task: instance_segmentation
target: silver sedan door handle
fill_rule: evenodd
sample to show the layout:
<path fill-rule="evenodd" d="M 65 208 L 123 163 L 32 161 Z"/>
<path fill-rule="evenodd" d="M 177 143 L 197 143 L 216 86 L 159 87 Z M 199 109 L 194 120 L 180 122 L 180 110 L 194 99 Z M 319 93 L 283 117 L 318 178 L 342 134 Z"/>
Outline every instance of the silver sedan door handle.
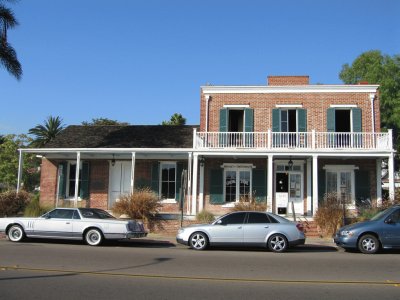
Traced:
<path fill-rule="evenodd" d="M 66 222 L 66 224 L 70 224 L 70 222 Z"/>
<path fill-rule="evenodd" d="M 239 226 L 238 229 L 242 229 L 242 226 Z"/>
<path fill-rule="evenodd" d="M 264 228 L 269 228 L 269 226 L 265 226 Z"/>

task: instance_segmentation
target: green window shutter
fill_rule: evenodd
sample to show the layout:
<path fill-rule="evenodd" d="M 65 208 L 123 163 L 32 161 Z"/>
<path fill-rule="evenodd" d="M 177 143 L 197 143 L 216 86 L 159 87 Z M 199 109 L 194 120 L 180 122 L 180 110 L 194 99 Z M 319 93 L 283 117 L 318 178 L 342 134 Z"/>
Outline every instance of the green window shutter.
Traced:
<path fill-rule="evenodd" d="M 328 108 L 327 111 L 327 132 L 335 132 L 335 108 Z"/>
<path fill-rule="evenodd" d="M 255 197 L 257 202 L 266 202 L 267 182 L 267 174 L 265 169 L 253 169 L 252 180 L 253 181 L 252 188 L 255 193 Z"/>
<path fill-rule="evenodd" d="M 362 171 L 358 170 L 356 171 L 355 172 L 355 190 L 356 204 L 360 204 L 358 202 L 363 199 L 371 199 L 371 194 L 370 181 L 369 172 L 367 171 Z"/>
<path fill-rule="evenodd" d="M 151 175 L 151 190 L 158 195 L 159 195 L 159 179 L 160 181 L 159 174 L 159 162 L 155 162 L 152 164 Z"/>
<path fill-rule="evenodd" d="M 81 178 L 79 195 L 81 199 L 89 199 L 89 162 L 84 162 L 82 163 Z"/>
<path fill-rule="evenodd" d="M 318 173 L 318 202 L 320 202 L 320 203 L 324 201 L 324 197 L 326 192 L 326 171 L 324 170 L 319 170 Z"/>
<path fill-rule="evenodd" d="M 307 118 L 306 109 L 299 109 L 297 110 L 298 118 L 298 132 L 307 132 Z"/>
<path fill-rule="evenodd" d="M 280 132 L 281 130 L 280 118 L 281 114 L 280 109 L 276 108 L 274 109 L 272 109 L 272 131 L 275 132 Z"/>
<path fill-rule="evenodd" d="M 352 117 L 353 121 L 352 128 L 353 132 L 362 132 L 362 119 L 361 108 L 352 108 Z"/>
<path fill-rule="evenodd" d="M 253 137 L 252 132 L 254 132 L 254 110 L 251 108 L 245 108 L 244 111 L 245 127 L 244 125 L 245 139 L 245 146 L 248 147 L 252 147 L 253 145 Z"/>
<path fill-rule="evenodd" d="M 228 130 L 228 123 L 229 119 L 228 114 L 228 108 L 223 108 L 221 109 L 220 110 L 220 132 L 227 132 Z"/>
<path fill-rule="evenodd" d="M 225 200 L 223 196 L 223 170 L 222 168 L 220 169 L 214 169 L 210 170 L 210 203 L 213 204 L 224 204 Z"/>
<path fill-rule="evenodd" d="M 67 170 L 68 164 L 67 162 L 63 162 L 58 165 L 58 181 L 59 179 L 58 186 L 58 194 L 59 198 L 64 199 L 66 198 L 66 193 L 67 175 Z"/>
<path fill-rule="evenodd" d="M 176 172 L 176 187 L 175 200 L 178 201 L 179 201 L 179 198 L 181 190 L 181 180 L 182 172 L 184 168 L 184 164 L 180 162 L 177 163 Z"/>

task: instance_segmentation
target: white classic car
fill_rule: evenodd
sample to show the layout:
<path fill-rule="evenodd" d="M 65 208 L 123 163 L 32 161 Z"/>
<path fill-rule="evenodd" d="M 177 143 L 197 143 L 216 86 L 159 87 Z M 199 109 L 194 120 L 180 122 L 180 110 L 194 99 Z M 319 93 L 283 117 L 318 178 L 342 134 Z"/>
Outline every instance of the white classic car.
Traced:
<path fill-rule="evenodd" d="M 21 242 L 25 237 L 32 238 L 49 238 L 60 239 L 83 240 L 89 245 L 94 246 L 100 245 L 104 239 L 111 239 L 118 240 L 145 237 L 147 234 L 142 223 L 132 220 L 119 220 L 114 217 L 104 210 L 91 208 L 57 208 L 37 218 L 25 218 L 21 217 L 7 218 L 0 218 L 0 232 L 4 232 L 12 242 Z"/>

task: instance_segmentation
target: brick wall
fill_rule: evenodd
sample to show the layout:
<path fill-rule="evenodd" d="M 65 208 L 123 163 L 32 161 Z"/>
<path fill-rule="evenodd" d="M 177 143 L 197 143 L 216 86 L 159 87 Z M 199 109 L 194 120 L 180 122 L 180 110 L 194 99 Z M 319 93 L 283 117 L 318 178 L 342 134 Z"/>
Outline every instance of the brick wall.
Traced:
<path fill-rule="evenodd" d="M 103 209 L 108 209 L 108 197 L 109 175 L 109 165 L 108 161 L 104 160 L 90 160 L 89 193 L 90 197 L 89 201 L 90 203 L 90 207 L 98 208 Z"/>
<path fill-rule="evenodd" d="M 208 132 L 219 132 L 219 127 L 220 109 L 227 105 L 247 105 L 254 110 L 254 132 L 266 132 L 272 128 L 272 109 L 276 108 L 276 105 L 288 104 L 295 105 L 300 105 L 307 110 L 307 131 L 314 129 L 318 132 L 327 132 L 327 109 L 332 105 L 357 105 L 362 111 L 362 128 L 363 132 L 372 132 L 371 115 L 371 109 L 369 93 L 327 93 L 281 94 L 277 93 L 271 94 L 240 94 L 236 93 L 228 94 L 220 93 L 222 94 L 211 94 L 209 102 L 209 122 Z M 202 92 L 201 99 L 201 108 L 200 131 L 205 131 L 205 127 L 206 103 L 205 96 Z M 380 129 L 379 99 L 378 94 L 374 103 L 375 125 L 375 131 L 379 133 Z"/>
<path fill-rule="evenodd" d="M 309 76 L 268 76 L 267 80 L 267 84 L 271 86 L 278 86 L 297 85 L 308 85 L 309 83 Z"/>
<path fill-rule="evenodd" d="M 57 162 L 51 161 L 44 157 L 41 162 L 41 167 L 40 190 L 40 201 L 42 205 L 49 206 L 55 206 L 55 198 L 57 190 L 57 170 L 58 166 Z"/>

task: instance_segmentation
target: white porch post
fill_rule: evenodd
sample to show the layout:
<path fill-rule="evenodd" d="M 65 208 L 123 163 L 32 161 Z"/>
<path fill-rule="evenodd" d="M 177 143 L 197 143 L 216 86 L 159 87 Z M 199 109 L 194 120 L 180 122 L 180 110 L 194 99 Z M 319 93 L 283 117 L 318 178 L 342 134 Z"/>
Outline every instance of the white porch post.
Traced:
<path fill-rule="evenodd" d="M 272 212 L 273 196 L 273 155 L 268 155 L 267 168 L 267 210 L 270 212 Z"/>
<path fill-rule="evenodd" d="M 382 164 L 382 159 L 378 158 L 376 161 L 376 185 L 377 195 L 376 202 L 377 200 L 377 205 L 379 208 L 382 204 L 382 180 L 381 182 L 382 174 L 381 166 Z"/>
<path fill-rule="evenodd" d="M 313 155 L 312 164 L 312 184 L 313 196 L 312 194 L 313 203 L 312 212 L 314 216 L 318 208 L 318 157 L 317 155 Z"/>
<path fill-rule="evenodd" d="M 197 211 L 196 209 L 197 207 L 197 194 L 198 170 L 198 154 L 196 153 L 194 154 L 193 167 L 193 180 L 191 206 L 191 215 L 196 215 Z"/>
<path fill-rule="evenodd" d="M 19 193 L 21 186 L 22 182 L 23 164 L 23 153 L 21 149 L 19 151 L 19 158 L 18 171 L 17 188 L 17 193 Z"/>
<path fill-rule="evenodd" d="M 395 191 L 394 172 L 394 155 L 395 154 L 391 153 L 388 160 L 389 184 L 389 197 L 390 201 L 394 201 L 395 197 Z"/>
<path fill-rule="evenodd" d="M 188 177 L 188 189 L 187 193 L 188 197 L 187 202 L 187 209 L 186 214 L 188 214 L 189 215 L 191 211 L 190 209 L 191 205 L 191 201 L 192 185 L 192 152 L 189 152 L 188 155 L 188 173 L 187 171 Z"/>
<path fill-rule="evenodd" d="M 307 193 L 307 215 L 312 215 L 312 161 L 309 157 L 306 162 L 306 167 Z"/>
<path fill-rule="evenodd" d="M 80 161 L 81 153 L 79 152 L 77 152 L 76 166 L 75 179 L 75 186 L 74 203 L 74 207 L 77 207 L 78 202 L 79 190 L 79 184 L 80 166 Z"/>
<path fill-rule="evenodd" d="M 132 152 L 132 156 L 131 169 L 131 174 L 130 189 L 130 193 L 132 194 L 134 190 L 134 184 L 135 180 L 134 176 L 135 172 L 136 153 L 134 152 Z"/>
<path fill-rule="evenodd" d="M 199 212 L 201 212 L 203 210 L 204 206 L 204 162 L 201 162 L 200 167 L 200 173 L 199 190 Z"/>

